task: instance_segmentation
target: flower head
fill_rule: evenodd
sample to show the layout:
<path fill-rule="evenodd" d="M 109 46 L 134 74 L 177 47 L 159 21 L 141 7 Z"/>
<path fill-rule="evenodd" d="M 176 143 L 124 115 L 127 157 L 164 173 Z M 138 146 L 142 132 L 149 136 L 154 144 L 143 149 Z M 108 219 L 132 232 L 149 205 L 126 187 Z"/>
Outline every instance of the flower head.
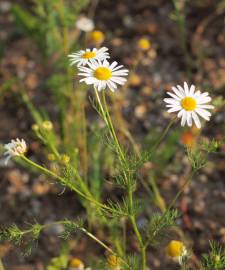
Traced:
<path fill-rule="evenodd" d="M 196 139 L 194 133 L 190 131 L 186 131 L 181 134 L 181 138 L 180 140 L 182 144 L 188 147 L 193 147 L 196 141 Z"/>
<path fill-rule="evenodd" d="M 100 61 L 110 58 L 108 51 L 108 48 L 104 47 L 103 47 L 99 49 L 94 48 L 91 50 L 92 49 L 81 50 L 75 53 L 73 53 L 67 56 L 70 58 L 71 64 L 72 65 L 77 64 L 78 67 L 87 65 L 89 63 L 93 63 L 97 61 Z"/>
<path fill-rule="evenodd" d="M 49 130 L 49 131 L 53 129 L 53 125 L 51 121 L 46 120 L 46 122 L 45 120 L 42 124 L 42 126 L 45 130 Z"/>
<path fill-rule="evenodd" d="M 54 154 L 51 153 L 47 155 L 47 158 L 51 161 L 57 160 L 56 159 L 56 158 Z"/>
<path fill-rule="evenodd" d="M 142 38 L 138 40 L 138 46 L 141 50 L 146 51 L 150 49 L 151 45 L 148 39 L 146 38 Z"/>
<path fill-rule="evenodd" d="M 173 241 L 170 241 L 166 248 L 166 251 L 167 255 L 176 261 L 178 261 L 180 264 L 183 261 L 184 257 L 188 256 L 187 255 L 187 250 L 183 242 L 175 240 L 171 240 Z"/>
<path fill-rule="evenodd" d="M 93 30 L 94 28 L 94 22 L 90 19 L 84 16 L 80 17 L 76 22 L 76 27 L 80 30 L 85 32 L 89 32 Z"/>
<path fill-rule="evenodd" d="M 115 255 L 112 254 L 107 257 L 107 261 L 108 269 L 111 270 L 120 270 L 121 268 L 121 260 Z"/>
<path fill-rule="evenodd" d="M 32 127 L 33 132 L 34 131 L 38 131 L 39 130 L 39 126 L 37 124 L 33 124 Z"/>
<path fill-rule="evenodd" d="M 84 270 L 84 264 L 81 260 L 77 258 L 73 258 L 70 262 L 69 266 L 69 270 Z"/>
<path fill-rule="evenodd" d="M 201 124 L 199 119 L 199 115 L 200 116 L 209 122 L 211 114 L 207 109 L 213 109 L 214 106 L 206 104 L 211 101 L 211 97 L 209 97 L 207 92 L 203 93 L 199 91 L 195 91 L 195 86 L 193 85 L 189 88 L 187 83 L 184 81 L 184 88 L 177 84 L 177 87 L 172 87 L 173 93 L 167 92 L 168 95 L 170 95 L 170 98 L 165 98 L 164 101 L 168 104 L 165 106 L 169 108 L 168 112 L 178 112 L 178 118 L 181 118 L 181 126 L 184 126 L 186 122 L 188 126 L 192 126 L 193 120 L 197 128 L 201 128 Z"/>
<path fill-rule="evenodd" d="M 89 35 L 89 39 L 91 43 L 92 42 L 94 44 L 100 44 L 104 41 L 105 37 L 105 36 L 103 32 L 98 30 L 96 30 L 92 31 Z"/>
<path fill-rule="evenodd" d="M 5 163 L 7 164 L 10 158 L 14 156 L 20 156 L 24 154 L 27 150 L 27 146 L 25 141 L 26 140 L 22 139 L 21 140 L 17 138 L 16 140 L 11 140 L 11 142 L 7 144 L 4 145 L 5 150 L 6 150 L 4 154 L 9 156 L 6 159 Z"/>
<path fill-rule="evenodd" d="M 106 60 L 102 61 L 98 61 L 97 63 L 88 63 L 89 67 L 80 67 L 79 69 L 81 72 L 77 74 L 86 78 L 81 79 L 80 82 L 84 82 L 89 85 L 93 84 L 95 88 L 96 89 L 100 91 L 106 89 L 107 86 L 111 91 L 113 91 L 117 88 L 117 84 L 122 85 L 126 83 L 127 79 L 123 77 L 128 75 L 128 70 L 123 68 L 123 65 L 120 65 L 115 61 L 111 64 Z"/>
<path fill-rule="evenodd" d="M 61 159 L 62 163 L 67 164 L 69 163 L 70 159 L 70 157 L 68 155 L 64 154 L 61 156 Z"/>

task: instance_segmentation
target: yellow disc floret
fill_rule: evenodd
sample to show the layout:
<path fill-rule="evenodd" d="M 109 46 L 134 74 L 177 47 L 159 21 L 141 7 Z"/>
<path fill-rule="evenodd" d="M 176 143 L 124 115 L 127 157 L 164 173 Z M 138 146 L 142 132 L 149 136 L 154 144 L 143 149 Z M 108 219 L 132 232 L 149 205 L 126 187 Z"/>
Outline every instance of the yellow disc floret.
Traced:
<path fill-rule="evenodd" d="M 192 111 L 196 109 L 197 105 L 197 103 L 195 99 L 191 97 L 186 97 L 181 100 L 181 104 L 182 108 L 186 110 L 187 111 Z"/>
<path fill-rule="evenodd" d="M 149 50 L 151 46 L 151 45 L 148 39 L 146 38 L 142 38 L 138 40 L 138 47 L 143 50 Z"/>
<path fill-rule="evenodd" d="M 104 33 L 98 30 L 94 30 L 96 31 L 92 31 L 89 36 L 90 41 L 94 43 L 97 43 L 98 44 L 103 42 L 105 38 L 104 34 L 102 34 Z"/>
<path fill-rule="evenodd" d="M 33 124 L 32 127 L 33 132 L 34 131 L 38 131 L 39 130 L 39 126 L 37 124 Z"/>
<path fill-rule="evenodd" d="M 82 270 L 84 269 L 84 265 L 82 261 L 81 260 L 77 258 L 73 258 L 70 262 L 70 269 Z"/>
<path fill-rule="evenodd" d="M 107 258 L 108 269 L 111 270 L 120 270 L 120 264 L 121 266 L 120 262 L 120 259 L 115 255 L 109 255 Z"/>
<path fill-rule="evenodd" d="M 47 120 L 42 123 L 42 127 L 46 130 L 52 130 L 53 126 L 52 122 Z"/>
<path fill-rule="evenodd" d="M 105 67 L 98 67 L 94 72 L 94 77 L 98 79 L 99 80 L 109 80 L 111 78 L 112 74 L 111 70 Z"/>
<path fill-rule="evenodd" d="M 173 258 L 176 258 L 182 256 L 183 252 L 185 248 L 184 244 L 180 241 L 173 240 L 167 245 L 166 250 L 166 251 L 168 255 L 169 256 Z"/>
<path fill-rule="evenodd" d="M 70 159 L 70 157 L 68 155 L 64 154 L 61 156 L 61 159 L 62 163 L 66 164 L 69 163 Z"/>
<path fill-rule="evenodd" d="M 97 55 L 96 54 L 95 52 L 85 52 L 82 56 L 82 58 L 88 59 L 93 58 Z"/>

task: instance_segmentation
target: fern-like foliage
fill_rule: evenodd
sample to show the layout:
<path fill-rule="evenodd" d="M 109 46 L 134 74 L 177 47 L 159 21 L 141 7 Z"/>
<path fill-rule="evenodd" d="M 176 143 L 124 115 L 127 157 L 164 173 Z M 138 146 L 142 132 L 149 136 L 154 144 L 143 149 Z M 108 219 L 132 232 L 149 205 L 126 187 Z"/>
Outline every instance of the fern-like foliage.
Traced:
<path fill-rule="evenodd" d="M 167 233 L 166 232 L 168 229 L 176 225 L 175 222 L 179 215 L 177 210 L 173 209 L 171 210 L 169 210 L 162 214 L 160 213 L 154 213 L 151 218 L 145 229 L 147 237 L 146 241 L 149 245 L 154 246 L 156 246 L 161 240 L 161 239 L 165 237 Z"/>
<path fill-rule="evenodd" d="M 225 247 L 220 245 L 217 243 L 213 241 L 210 241 L 210 250 L 209 254 L 204 254 L 203 256 L 203 260 L 202 265 L 204 270 L 221 270 L 225 269 Z"/>
<path fill-rule="evenodd" d="M 76 232 L 81 228 L 83 227 L 84 223 L 85 222 L 81 219 L 77 219 L 76 222 L 71 221 L 69 220 L 65 220 L 63 223 L 64 227 L 64 231 L 61 233 L 60 237 L 62 237 L 64 239 L 68 239 L 71 235 L 71 234 Z"/>
<path fill-rule="evenodd" d="M 140 257 L 134 254 L 128 254 L 124 259 L 127 263 L 128 264 L 124 264 L 123 267 L 124 270 L 140 270 L 141 260 L 140 262 Z"/>
<path fill-rule="evenodd" d="M 26 256 L 30 255 L 35 244 L 39 238 L 41 232 L 45 229 L 57 224 L 59 224 L 63 225 L 64 229 L 64 230 L 59 236 L 63 238 L 63 239 L 67 239 L 71 234 L 78 231 L 79 230 L 81 230 L 84 223 L 82 219 L 78 219 L 75 221 L 64 220 L 51 223 L 42 225 L 37 223 L 31 225 L 28 229 L 24 230 L 20 229 L 17 225 L 13 224 L 7 228 L 0 230 L 0 241 L 9 241 L 15 244 L 15 245 L 19 245 L 23 244 L 24 245 L 23 250 L 23 255 Z"/>

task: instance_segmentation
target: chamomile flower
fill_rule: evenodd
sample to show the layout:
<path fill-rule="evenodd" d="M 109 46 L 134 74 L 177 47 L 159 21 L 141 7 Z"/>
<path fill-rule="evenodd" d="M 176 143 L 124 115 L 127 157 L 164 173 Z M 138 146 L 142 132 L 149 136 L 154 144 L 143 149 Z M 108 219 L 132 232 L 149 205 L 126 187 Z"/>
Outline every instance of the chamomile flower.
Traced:
<path fill-rule="evenodd" d="M 80 17 L 76 22 L 76 27 L 80 30 L 85 32 L 89 32 L 93 30 L 94 28 L 94 24 L 93 20 L 90 19 L 84 16 Z"/>
<path fill-rule="evenodd" d="M 107 87 L 112 91 L 114 92 L 117 88 L 117 84 L 122 85 L 124 85 L 127 80 L 127 79 L 123 77 L 128 75 L 128 70 L 123 68 L 123 65 L 120 65 L 115 61 L 111 64 L 106 60 L 102 61 L 98 61 L 97 63 L 88 63 L 89 67 L 80 67 L 79 69 L 81 72 L 77 74 L 86 78 L 81 79 L 80 82 L 84 82 L 89 85 L 93 85 L 96 90 L 100 91 L 106 89 Z"/>
<path fill-rule="evenodd" d="M 80 259 L 76 258 L 72 258 L 72 260 L 70 262 L 69 266 L 69 270 L 84 270 L 84 264 Z"/>
<path fill-rule="evenodd" d="M 108 270 L 121 270 L 121 260 L 115 255 L 112 254 L 108 256 L 107 259 Z"/>
<path fill-rule="evenodd" d="M 150 41 L 146 38 L 142 38 L 138 40 L 138 46 L 141 50 L 146 51 L 150 49 L 151 45 Z"/>
<path fill-rule="evenodd" d="M 177 85 L 177 87 L 172 87 L 173 92 L 166 92 L 171 97 L 163 99 L 167 103 L 166 107 L 169 108 L 168 112 L 178 112 L 178 118 L 181 118 L 181 126 L 183 126 L 187 123 L 188 126 L 192 126 L 193 122 L 194 122 L 197 128 L 201 128 L 201 124 L 199 118 L 199 116 L 203 118 L 209 122 L 211 114 L 207 109 L 213 109 L 214 106 L 206 104 L 211 101 L 211 97 L 209 96 L 207 92 L 201 93 L 199 90 L 195 92 L 195 86 L 193 85 L 189 88 L 187 83 L 184 81 L 184 87 Z"/>
<path fill-rule="evenodd" d="M 166 248 L 166 252 L 168 256 L 172 258 L 175 261 L 180 263 L 178 264 L 182 264 L 183 260 L 187 257 L 188 257 L 188 253 L 186 248 L 183 242 L 175 240 L 171 240 L 173 241 L 170 241 Z"/>
<path fill-rule="evenodd" d="M 87 65 L 89 63 L 93 63 L 99 60 L 101 61 L 106 59 L 110 57 L 108 52 L 108 48 L 104 47 L 103 47 L 99 49 L 94 48 L 91 50 L 92 49 L 81 50 L 75 53 L 73 53 L 67 56 L 70 58 L 71 64 L 72 65 L 76 64 L 78 67 Z"/>
<path fill-rule="evenodd" d="M 17 138 L 16 140 L 11 140 L 11 142 L 7 144 L 4 145 L 4 149 L 7 151 L 3 154 L 9 156 L 6 159 L 5 163 L 7 164 L 10 158 L 16 156 L 20 156 L 24 154 L 27 150 L 27 146 L 25 141 L 26 140 L 22 139 L 21 140 Z"/>
<path fill-rule="evenodd" d="M 92 270 L 91 267 L 89 267 L 85 268 L 84 264 L 80 259 L 76 258 L 72 258 L 69 264 L 69 266 L 68 270 Z"/>
<path fill-rule="evenodd" d="M 42 124 L 43 129 L 48 130 L 49 131 L 53 129 L 53 125 L 51 121 L 46 120 L 46 122 L 45 120 Z"/>
<path fill-rule="evenodd" d="M 89 35 L 89 39 L 91 43 L 98 45 L 102 43 L 104 41 L 105 37 L 104 33 L 103 32 L 98 30 L 96 30 L 92 31 Z"/>

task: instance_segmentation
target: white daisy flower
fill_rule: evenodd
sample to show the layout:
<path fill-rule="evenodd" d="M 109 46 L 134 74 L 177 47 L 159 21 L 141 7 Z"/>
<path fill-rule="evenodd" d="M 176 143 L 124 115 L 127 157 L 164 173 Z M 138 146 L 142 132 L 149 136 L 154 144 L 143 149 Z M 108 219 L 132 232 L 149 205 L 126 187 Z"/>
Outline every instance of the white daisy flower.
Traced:
<path fill-rule="evenodd" d="M 76 27 L 80 30 L 86 32 L 88 32 L 93 31 L 94 27 L 94 23 L 93 20 L 90 19 L 84 16 L 80 17 L 76 22 Z"/>
<path fill-rule="evenodd" d="M 77 74 L 86 78 L 81 79 L 80 82 L 84 82 L 89 85 L 93 84 L 95 89 L 99 91 L 104 90 L 107 86 L 113 93 L 116 88 L 117 90 L 117 84 L 122 85 L 124 85 L 127 80 L 124 76 L 127 76 L 129 71 L 128 70 L 123 68 L 123 64 L 118 66 L 118 64 L 115 60 L 111 65 L 107 60 L 102 61 L 104 62 L 99 61 L 94 63 L 88 63 L 89 67 L 81 67 L 78 69 L 82 72 Z"/>
<path fill-rule="evenodd" d="M 177 87 L 172 87 L 173 92 L 168 92 L 166 93 L 172 97 L 163 99 L 168 104 L 165 106 L 169 108 L 168 112 L 178 112 L 178 118 L 181 118 L 181 126 L 184 126 L 186 122 L 188 126 L 192 126 L 193 120 L 197 128 L 201 128 L 201 124 L 199 119 L 199 115 L 207 121 L 209 121 L 211 114 L 207 109 L 213 109 L 214 106 L 206 104 L 211 101 L 211 98 L 206 91 L 204 94 L 199 91 L 195 91 L 195 86 L 193 85 L 189 88 L 187 83 L 184 81 L 184 87 L 177 85 Z"/>
<path fill-rule="evenodd" d="M 10 158 L 14 156 L 18 156 L 22 155 L 27 151 L 27 147 L 26 143 L 23 138 L 21 140 L 17 138 L 16 140 L 11 140 L 11 142 L 7 144 L 4 145 L 4 147 L 6 151 L 4 154 L 4 155 L 8 155 L 5 162 L 7 164 Z"/>
<path fill-rule="evenodd" d="M 77 64 L 78 68 L 80 66 L 84 66 L 88 64 L 90 62 L 92 63 L 98 61 L 98 60 L 102 61 L 108 58 L 110 58 L 108 51 L 108 48 L 104 47 L 103 47 L 99 49 L 94 48 L 91 50 L 92 49 L 81 50 L 75 53 L 73 53 L 67 56 L 70 58 L 71 64 L 72 65 Z"/>

